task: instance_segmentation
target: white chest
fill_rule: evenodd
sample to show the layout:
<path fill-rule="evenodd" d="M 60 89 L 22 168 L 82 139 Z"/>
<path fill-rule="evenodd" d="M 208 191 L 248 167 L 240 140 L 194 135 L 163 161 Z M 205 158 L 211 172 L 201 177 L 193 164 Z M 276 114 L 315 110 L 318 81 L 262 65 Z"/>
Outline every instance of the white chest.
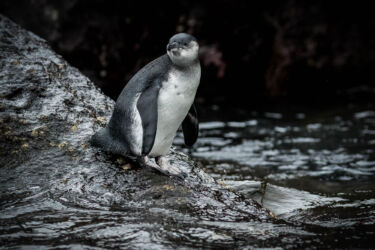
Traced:
<path fill-rule="evenodd" d="M 166 81 L 162 85 L 161 89 L 159 90 L 158 103 L 158 118 L 156 135 L 154 145 L 151 151 L 150 156 L 157 156 L 167 154 L 175 136 L 176 132 L 184 119 L 193 103 L 200 79 L 200 67 L 198 67 L 188 72 L 175 71 L 171 71 Z"/>

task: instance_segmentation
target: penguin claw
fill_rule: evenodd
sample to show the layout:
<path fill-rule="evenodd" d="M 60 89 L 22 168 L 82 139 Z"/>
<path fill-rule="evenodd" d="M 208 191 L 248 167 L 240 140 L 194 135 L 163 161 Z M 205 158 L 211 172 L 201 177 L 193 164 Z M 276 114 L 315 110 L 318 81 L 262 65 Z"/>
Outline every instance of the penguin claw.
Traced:
<path fill-rule="evenodd" d="M 167 168 L 164 164 L 164 166 L 159 168 L 153 168 L 163 174 L 172 178 L 176 178 L 182 180 L 183 182 L 188 175 L 184 172 L 183 172 L 177 168 L 173 166 L 170 165 L 169 164 Z M 173 169 L 171 172 L 171 168 Z"/>
<path fill-rule="evenodd" d="M 164 158 L 158 157 L 156 160 L 157 163 L 152 162 L 147 156 L 143 156 L 140 162 L 142 164 L 141 165 L 145 166 L 151 169 L 152 170 L 167 176 L 171 177 L 175 177 L 183 181 L 188 175 L 184 172 L 183 172 L 178 168 L 174 166 L 169 164 L 168 160 Z"/>
<path fill-rule="evenodd" d="M 156 158 L 157 165 L 161 168 L 167 171 L 171 177 L 176 177 L 182 180 L 184 180 L 187 176 L 188 175 L 184 172 L 183 172 L 178 168 L 170 164 L 169 161 L 164 157 L 160 156 Z"/>

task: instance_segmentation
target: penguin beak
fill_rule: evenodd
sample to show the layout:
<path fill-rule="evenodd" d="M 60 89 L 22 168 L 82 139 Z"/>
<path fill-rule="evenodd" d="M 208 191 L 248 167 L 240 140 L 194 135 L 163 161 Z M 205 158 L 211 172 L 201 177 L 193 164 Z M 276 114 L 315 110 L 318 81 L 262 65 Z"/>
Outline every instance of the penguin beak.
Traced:
<path fill-rule="evenodd" d="M 179 49 L 177 48 L 179 47 L 177 42 L 173 42 L 173 43 L 167 45 L 167 50 L 170 51 L 175 49 Z"/>

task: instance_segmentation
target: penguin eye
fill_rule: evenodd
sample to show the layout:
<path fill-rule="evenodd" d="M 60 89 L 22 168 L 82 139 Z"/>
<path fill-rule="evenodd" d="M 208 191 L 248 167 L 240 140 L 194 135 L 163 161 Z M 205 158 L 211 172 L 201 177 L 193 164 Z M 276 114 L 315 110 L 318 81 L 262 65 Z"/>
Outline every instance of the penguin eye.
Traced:
<path fill-rule="evenodd" d="M 187 43 L 185 42 L 182 44 L 185 46 L 187 46 Z"/>

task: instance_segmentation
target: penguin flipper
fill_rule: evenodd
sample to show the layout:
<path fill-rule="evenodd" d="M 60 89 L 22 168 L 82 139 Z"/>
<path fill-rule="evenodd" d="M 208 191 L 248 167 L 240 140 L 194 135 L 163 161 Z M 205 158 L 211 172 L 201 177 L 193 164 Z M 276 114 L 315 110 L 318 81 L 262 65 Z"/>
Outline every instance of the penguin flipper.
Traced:
<path fill-rule="evenodd" d="M 151 151 L 154 144 L 156 134 L 158 117 L 158 98 L 160 86 L 158 83 L 153 83 L 142 93 L 137 103 L 137 108 L 139 113 L 141 117 L 143 130 L 143 137 L 142 152 L 145 156 Z"/>
<path fill-rule="evenodd" d="M 185 145 L 190 146 L 191 146 L 197 141 L 199 130 L 199 124 L 197 116 L 197 112 L 195 107 L 193 103 L 187 115 L 183 121 L 182 124 L 182 128 L 184 136 Z"/>

